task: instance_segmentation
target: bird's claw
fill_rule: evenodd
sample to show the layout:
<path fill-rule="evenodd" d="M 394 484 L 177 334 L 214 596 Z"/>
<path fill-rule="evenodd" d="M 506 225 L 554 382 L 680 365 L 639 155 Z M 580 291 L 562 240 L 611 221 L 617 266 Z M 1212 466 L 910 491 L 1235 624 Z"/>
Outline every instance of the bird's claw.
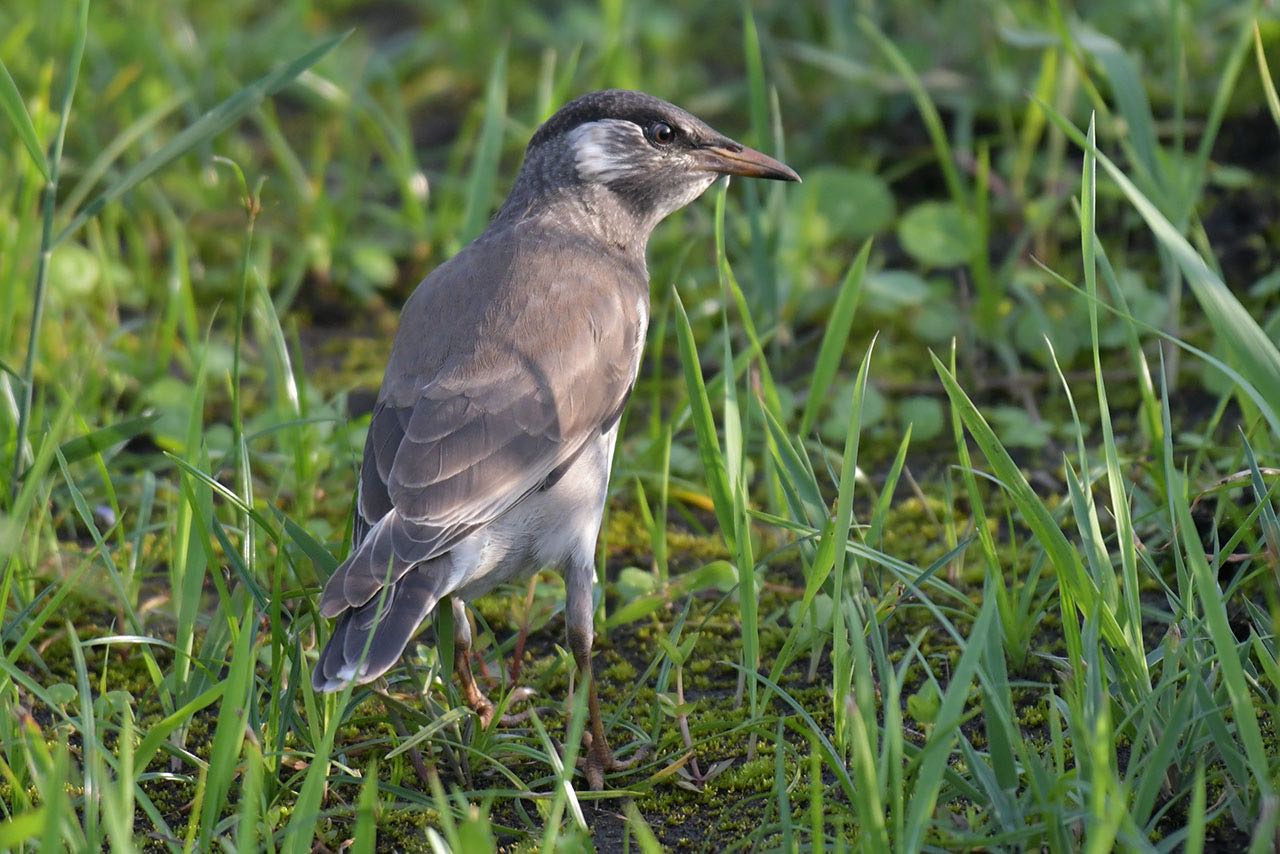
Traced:
<path fill-rule="evenodd" d="M 487 730 L 494 719 L 496 711 L 496 706 L 488 697 L 478 692 L 472 696 L 467 698 L 467 704 L 478 716 L 482 728 Z M 508 708 L 527 702 L 536 696 L 536 690 L 522 685 L 512 691 L 507 702 Z M 511 726 L 520 724 L 527 720 L 531 713 L 530 708 L 518 713 L 502 715 L 498 720 L 500 726 Z"/>
<path fill-rule="evenodd" d="M 578 760 L 578 764 L 585 772 L 590 790 L 599 791 L 604 789 L 604 774 L 628 770 L 647 757 L 651 746 L 646 743 L 642 744 L 632 756 L 625 760 L 617 759 L 607 743 L 602 741 L 598 750 L 591 735 L 588 731 L 583 736 L 583 745 L 586 754 Z"/>

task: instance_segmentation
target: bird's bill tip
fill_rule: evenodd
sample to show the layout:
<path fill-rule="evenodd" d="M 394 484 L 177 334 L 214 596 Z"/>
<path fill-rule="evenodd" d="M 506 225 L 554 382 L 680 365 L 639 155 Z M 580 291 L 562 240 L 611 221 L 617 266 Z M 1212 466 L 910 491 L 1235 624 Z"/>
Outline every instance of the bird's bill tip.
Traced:
<path fill-rule="evenodd" d="M 743 146 L 715 145 L 702 149 L 706 162 L 706 166 L 712 171 L 720 174 L 797 182 L 801 181 L 800 176 L 792 169 L 783 163 L 756 150 Z"/>

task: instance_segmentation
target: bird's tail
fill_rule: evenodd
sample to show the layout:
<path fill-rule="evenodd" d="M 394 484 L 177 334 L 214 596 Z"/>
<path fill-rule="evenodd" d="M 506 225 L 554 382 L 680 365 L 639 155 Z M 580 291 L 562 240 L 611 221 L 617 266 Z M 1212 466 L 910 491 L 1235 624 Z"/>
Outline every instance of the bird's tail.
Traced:
<path fill-rule="evenodd" d="M 365 603 L 342 612 L 312 674 L 312 683 L 315 690 L 323 692 L 340 691 L 352 682 L 363 684 L 378 678 L 395 664 L 423 621 L 428 617 L 442 597 L 448 594 L 451 558 L 446 554 L 416 566 Z"/>

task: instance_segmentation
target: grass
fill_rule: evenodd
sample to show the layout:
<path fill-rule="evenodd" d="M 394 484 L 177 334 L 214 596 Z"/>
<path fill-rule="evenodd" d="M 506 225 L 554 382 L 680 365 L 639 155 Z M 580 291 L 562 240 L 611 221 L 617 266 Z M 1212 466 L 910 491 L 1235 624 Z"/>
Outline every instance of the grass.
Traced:
<path fill-rule="evenodd" d="M 1279 18 L 1259 4 L 965 2 L 680 9 L 655 2 L 566 3 L 554 13 L 507 1 L 430 13 L 375 2 L 288 4 L 266 12 L 235 3 L 147 11 L 118 0 L 3 7 L 0 16 L 0 584 L 0 850 L 536 850 L 1272 850 L 1280 841 L 1280 485 L 1280 233 L 1275 229 Z M 419 278 L 484 228 L 534 127 L 572 94 L 615 84 L 665 95 L 799 168 L 803 186 L 721 185 L 657 230 L 650 252 L 653 319 L 642 376 L 624 422 L 601 549 L 598 673 L 611 741 L 623 756 L 651 744 L 649 758 L 590 793 L 573 770 L 587 706 L 562 639 L 562 584 L 552 571 L 479 602 L 477 642 L 495 700 L 509 697 L 515 636 L 529 626 L 518 680 L 540 692 L 527 724 L 484 731 L 460 703 L 431 629 L 387 682 L 321 697 L 307 676 L 328 628 L 313 606 L 321 583 L 349 547 L 354 473 L 398 306 Z"/>

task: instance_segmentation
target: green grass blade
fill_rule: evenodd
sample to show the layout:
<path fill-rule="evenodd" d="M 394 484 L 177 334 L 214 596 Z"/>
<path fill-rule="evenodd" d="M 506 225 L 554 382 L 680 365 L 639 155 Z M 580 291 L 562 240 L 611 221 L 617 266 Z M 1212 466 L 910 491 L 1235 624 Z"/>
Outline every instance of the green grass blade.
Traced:
<path fill-rule="evenodd" d="M 372 854 L 376 850 L 378 793 L 378 768 L 375 760 L 366 771 L 358 799 L 356 823 L 351 850 L 354 854 Z"/>
<path fill-rule="evenodd" d="M 1078 38 L 1078 42 L 1098 60 L 1110 81 L 1112 93 L 1142 170 L 1151 180 L 1153 189 L 1161 191 L 1165 190 L 1165 181 L 1159 157 L 1154 117 L 1137 64 L 1125 49 L 1115 40 L 1097 33 L 1087 33 Z"/>
<path fill-rule="evenodd" d="M 993 803 L 1005 811 L 1007 825 L 1013 824 L 1012 815 L 1015 810 L 1010 797 L 1018 788 L 1020 774 L 1014 757 L 1025 752 L 1021 730 L 1018 722 L 1008 678 L 1002 633 L 998 631 L 987 632 L 987 642 L 984 657 L 981 693 L 985 714 L 985 728 L 988 740 L 988 752 L 994 776 L 1000 791 L 993 793 Z M 1000 620 L 998 607 L 995 620 Z"/>
<path fill-rule="evenodd" d="M 246 606 L 239 624 L 239 636 L 234 645 L 210 751 L 207 777 L 199 824 L 200 850 L 211 850 L 215 827 L 225 806 L 240 759 L 248 718 L 256 658 L 254 654 L 256 615 L 251 607 Z"/>
<path fill-rule="evenodd" d="M 318 819 L 322 797 L 327 782 L 334 741 L 350 691 L 349 687 L 340 697 L 313 755 L 285 832 L 281 850 L 290 854 L 307 854 L 313 850 L 314 826 Z"/>
<path fill-rule="evenodd" d="M 988 523 L 986 505 L 979 490 L 967 441 L 964 436 L 964 422 L 960 408 L 953 402 L 951 408 L 951 420 L 952 432 L 962 478 L 967 492 L 972 519 L 971 524 L 977 536 L 981 552 L 987 568 L 987 576 L 995 581 L 995 591 L 1001 611 L 1003 628 L 1007 633 L 1012 631 L 1015 624 L 1007 587 L 998 554 L 994 536 Z M 957 346 L 953 340 L 950 356 L 950 369 L 954 376 L 956 370 Z M 1015 658 L 1022 659 L 1022 650 L 1017 649 Z"/>
<path fill-rule="evenodd" d="M 1266 398 L 1248 379 L 1233 367 L 1203 350 L 1142 320 L 1118 306 L 1114 306 L 1097 299 L 1099 307 L 1131 324 L 1136 328 L 1159 338 L 1205 362 L 1233 382 L 1252 404 L 1256 405 L 1271 426 L 1280 434 L 1280 420 L 1274 420 Z M 1091 299 L 1087 292 L 1051 269 L 1041 265 L 1039 266 L 1059 284 L 1087 299 Z M 1154 435 L 1165 436 L 1165 424 Z M 1099 259 L 1106 258 L 1100 254 Z"/>
<path fill-rule="evenodd" d="M 103 453 L 144 433 L 159 417 L 153 414 L 124 420 L 92 431 L 67 441 L 61 445 L 59 450 L 65 462 L 70 464 L 96 454 Z"/>
<path fill-rule="evenodd" d="M 507 109 L 507 50 L 505 44 L 495 58 L 487 80 L 483 117 L 467 187 L 463 220 L 458 236 L 459 246 L 464 245 L 482 232 L 489 221 L 502 149 L 502 138 Z"/>
<path fill-rule="evenodd" d="M 1185 854 L 1203 854 L 1207 822 L 1206 809 L 1207 803 L 1204 759 L 1200 759 L 1196 765 L 1192 788 L 1192 800 L 1187 812 L 1188 822 L 1186 841 L 1183 850 Z"/>
<path fill-rule="evenodd" d="M 868 527 L 865 541 L 875 547 L 880 547 L 886 523 L 897 485 L 904 467 L 914 425 L 908 424 L 873 509 L 871 520 Z"/>
<path fill-rule="evenodd" d="M 168 716 L 148 726 L 147 731 L 135 752 L 135 765 L 139 773 L 145 770 L 152 758 L 170 734 L 191 720 L 196 713 L 221 699 L 228 685 L 227 681 L 219 681 L 207 690 Z"/>
<path fill-rule="evenodd" d="M 1280 433 L 1280 350 L 1215 272 L 1150 200 L 1131 182 L 1119 168 L 1062 115 L 1047 105 L 1043 105 L 1051 119 L 1082 149 L 1091 153 L 1104 168 L 1145 221 L 1157 240 L 1177 262 L 1206 316 L 1240 372 L 1263 397 L 1265 414 L 1275 430 Z"/>
<path fill-rule="evenodd" d="M 791 513 L 796 520 L 804 522 L 818 528 L 826 514 L 826 507 L 816 478 L 808 459 L 801 452 L 802 443 L 792 441 L 785 428 L 767 408 L 762 407 L 767 431 L 767 443 L 777 467 Z"/>
<path fill-rule="evenodd" d="M 963 210 L 969 210 L 968 192 L 959 172 L 945 125 L 921 78 L 901 51 L 875 24 L 870 18 L 864 15 L 858 20 L 861 28 L 888 60 L 906 85 L 924 122 L 949 194 L 954 203 Z"/>
<path fill-rule="evenodd" d="M 65 623 L 72 653 L 77 687 L 79 691 L 79 717 L 75 722 L 81 742 L 81 764 L 85 797 L 83 811 L 81 815 L 85 834 L 90 845 L 102 844 L 100 823 L 103 804 L 101 798 L 101 792 L 109 783 L 102 755 L 103 747 L 98 734 L 99 722 L 94 707 L 94 695 L 91 689 L 82 645 L 73 624 L 69 620 Z"/>
<path fill-rule="evenodd" d="M 244 771 L 237 806 L 237 825 L 235 841 L 235 849 L 242 852 L 262 849 L 259 842 L 261 811 L 261 802 L 265 761 L 261 751 L 253 741 L 245 741 L 244 746 Z"/>
<path fill-rule="evenodd" d="M 1166 783 L 1168 771 L 1176 768 L 1178 744 L 1184 734 L 1195 693 L 1190 690 L 1182 690 L 1163 724 L 1163 730 L 1159 739 L 1149 751 L 1144 752 L 1141 763 L 1130 763 L 1130 775 L 1136 779 L 1133 784 L 1134 796 L 1132 818 L 1139 823 L 1146 823 L 1156 802 L 1160 790 Z"/>
<path fill-rule="evenodd" d="M 1185 190 L 1181 210 L 1177 211 L 1175 222 L 1181 224 L 1191 216 L 1195 206 L 1203 197 L 1205 179 L 1209 171 L 1209 161 L 1223 123 L 1232 104 L 1237 81 L 1242 71 L 1251 41 L 1252 26 L 1248 16 L 1243 16 L 1236 38 L 1224 61 L 1220 61 L 1222 73 L 1207 115 L 1199 132 L 1199 139 L 1194 156 L 1189 185 Z M 1253 7 L 1256 13 L 1259 7 L 1256 2 Z"/>
<path fill-rule="evenodd" d="M 1142 619 L 1137 570 L 1136 537 L 1129 511 L 1129 498 L 1126 492 L 1126 479 L 1121 471 L 1103 372 L 1097 308 L 1096 161 L 1093 153 L 1096 149 L 1095 119 L 1091 118 L 1086 138 L 1090 148 L 1085 152 L 1081 191 L 1081 221 L 1082 251 L 1086 288 L 1091 297 L 1088 304 L 1095 382 L 1111 500 L 1111 511 L 1115 521 L 1122 573 L 1121 587 L 1124 599 L 1124 628 L 1134 649 L 1134 659 L 1145 667 L 1142 638 Z"/>
<path fill-rule="evenodd" d="M 764 351 L 762 337 L 758 334 L 748 302 L 728 261 L 725 245 L 725 227 L 724 220 L 728 183 L 727 178 L 720 183 L 715 206 L 715 240 L 717 272 L 726 305 L 731 299 L 738 310 L 738 316 L 751 348 L 750 355 L 759 374 L 759 382 L 762 392 L 762 397 L 768 409 L 781 416 L 781 405 L 777 387 Z M 723 373 L 720 379 L 728 382 L 730 377 L 736 377 L 739 372 L 735 371 L 731 374 Z"/>
<path fill-rule="evenodd" d="M 1255 784 L 1263 797 L 1272 794 L 1268 754 L 1265 747 L 1255 705 L 1249 687 L 1249 680 L 1242 666 L 1237 642 L 1229 621 L 1222 592 L 1218 585 L 1215 571 L 1209 564 L 1186 501 L 1178 500 L 1174 504 L 1183 549 L 1194 578 L 1198 596 L 1221 670 L 1222 680 L 1230 700 L 1237 735 L 1242 746 Z"/>
<path fill-rule="evenodd" d="M 188 92 L 182 90 L 171 95 L 124 129 L 105 146 L 85 169 L 84 173 L 62 203 L 63 209 L 73 211 L 79 208 L 93 188 L 98 183 L 119 157 L 135 143 L 149 133 L 162 121 L 182 105 L 189 96 Z"/>
<path fill-rule="evenodd" d="M 860 619 L 847 629 L 844 621 L 846 586 L 854 599 L 848 612 L 856 613 L 862 593 L 862 581 L 858 560 L 848 554 L 846 545 L 853 537 L 853 507 L 863 406 L 875 339 L 864 355 L 855 381 L 837 491 L 836 506 L 832 524 L 819 547 L 818 555 L 806 581 L 806 609 L 812 604 L 808 589 L 818 589 L 815 579 L 824 573 L 823 566 L 832 565 L 833 636 L 831 657 L 833 669 L 833 708 L 837 746 L 847 748 L 849 718 L 847 700 L 857 668 L 869 682 L 869 666 L 865 650 L 861 648 L 863 627 Z M 863 721 L 875 720 L 867 705 L 859 711 Z M 860 690 L 858 701 L 869 705 L 871 698 L 866 690 Z M 850 630 L 858 637 L 853 642 L 854 661 L 850 661 Z M 846 585 L 845 568 L 853 570 L 853 581 Z M 870 755 L 874 755 L 874 745 L 868 745 Z"/>
<path fill-rule="evenodd" d="M 1269 68 L 1262 42 L 1261 32 L 1257 20 L 1253 24 L 1253 40 L 1257 65 L 1268 109 L 1277 128 L 1280 129 L 1280 98 L 1277 94 L 1277 90 Z"/>
<path fill-rule="evenodd" d="M 818 356 L 812 372 L 808 392 L 799 427 L 801 437 L 809 435 L 819 411 L 828 399 L 828 393 L 846 347 L 861 292 L 872 244 L 870 238 L 865 243 L 842 280 L 824 332 Z"/>
<path fill-rule="evenodd" d="M 57 244 L 53 234 L 53 224 L 60 177 L 63 148 L 88 33 L 89 0 L 80 0 L 77 13 L 75 35 L 66 67 L 64 85 L 57 127 L 47 168 L 48 176 L 41 197 L 42 226 L 31 314 L 28 325 L 27 348 L 23 366 L 21 392 L 17 420 L 18 424 L 11 471 L 11 497 L 16 494 L 30 426 L 29 422 L 32 412 L 36 363 L 39 351 L 40 335 L 48 290 L 48 282 L 53 247 Z"/>
<path fill-rule="evenodd" d="M 8 117 L 11 124 L 37 168 L 47 182 L 51 177 L 49 165 L 22 97 L 13 79 L 4 63 L 0 61 L 0 108 Z"/>
<path fill-rule="evenodd" d="M 784 851 L 792 851 L 795 843 L 792 822 L 792 812 L 788 790 L 788 777 L 786 765 L 787 743 L 784 736 L 785 717 L 780 716 L 777 721 L 774 743 L 774 759 L 773 800 L 778 812 L 780 828 L 780 848 Z"/>
<path fill-rule="evenodd" d="M 1142 401 L 1143 425 L 1151 442 L 1159 446 L 1162 439 L 1162 428 L 1159 402 L 1155 393 L 1150 367 L 1139 337 L 1137 324 L 1128 319 L 1124 324 L 1127 348 L 1130 353 Z M 1127 299 L 1103 246 L 1095 244 L 1099 265 L 1108 288 L 1111 299 L 1115 301 L 1121 317 L 1131 314 Z"/>
<path fill-rule="evenodd" d="M 752 139 L 747 143 L 764 150 L 769 138 L 768 127 L 768 113 L 764 66 L 757 26 L 749 2 L 742 2 L 742 24 L 744 47 L 743 53 L 747 70 L 748 94 Z"/>
<path fill-rule="evenodd" d="M 927 830 L 932 820 L 943 775 L 957 735 L 972 682 L 977 671 L 987 644 L 987 634 L 994 622 L 996 610 L 994 597 L 986 597 L 943 696 L 933 730 L 918 759 L 918 768 L 907 813 L 902 851 L 918 851 L 923 848 Z"/>
<path fill-rule="evenodd" d="M 318 579 L 322 581 L 327 579 L 341 562 L 322 544 L 318 541 L 303 527 L 278 508 L 272 507 L 281 522 L 286 533 L 310 560 L 317 572 Z"/>
<path fill-rule="evenodd" d="M 728 543 L 735 528 L 732 512 L 733 503 L 725 457 L 721 449 L 706 387 L 701 370 L 697 347 L 687 313 L 679 294 L 673 288 L 673 297 L 676 308 L 676 328 L 680 355 L 698 448 L 718 523 Z M 726 377 L 724 382 L 732 382 L 732 377 Z"/>
<path fill-rule="evenodd" d="M 838 640 L 845 631 L 842 625 L 838 627 L 837 642 L 833 644 L 832 665 L 835 671 L 834 690 L 838 709 L 835 733 L 837 746 L 851 754 L 855 774 L 860 786 L 856 805 L 862 828 L 865 850 L 873 852 L 889 852 L 890 842 L 885 812 L 885 801 L 895 795 L 880 784 L 876 759 L 878 727 L 875 697 L 876 689 L 862 621 L 857 604 L 852 598 L 843 596 L 836 600 L 845 607 L 836 607 L 835 612 L 847 611 L 848 641 L 841 645 Z M 879 631 L 874 625 L 871 632 Z"/>
<path fill-rule="evenodd" d="M 638 848 L 641 854 L 661 854 L 665 850 L 657 839 L 649 825 L 632 800 L 627 799 L 624 809 L 627 820 L 627 828 L 634 837 Z"/>
<path fill-rule="evenodd" d="M 142 160 L 96 197 L 69 222 L 54 238 L 54 245 L 59 244 L 105 207 L 172 162 L 227 129 L 266 98 L 276 93 L 314 65 L 347 37 L 348 33 L 343 33 L 324 42 L 238 91 L 176 135 L 158 150 Z"/>
<path fill-rule="evenodd" d="M 1098 607 L 1104 636 L 1118 649 L 1128 649 L 1128 644 L 1110 606 L 1101 596 L 1092 579 L 1083 571 L 1078 554 L 1040 498 L 1035 494 L 1019 468 L 976 407 L 960 387 L 954 377 L 935 355 L 931 354 L 935 369 L 941 378 L 953 405 L 957 407 L 966 427 L 992 466 L 1003 487 L 1007 490 L 1055 569 L 1064 595 L 1074 607 L 1089 608 Z M 1064 622 L 1070 618 L 1064 614 Z"/>
<path fill-rule="evenodd" d="M 1250 479 L 1255 498 L 1258 503 L 1257 514 L 1261 520 L 1260 525 L 1268 546 L 1269 553 L 1272 557 L 1274 566 L 1275 558 L 1280 555 L 1280 520 L 1271 499 L 1271 494 L 1276 491 L 1276 486 L 1268 490 L 1254 450 L 1243 430 L 1240 431 L 1246 461 L 1249 467 Z M 1280 566 L 1276 569 L 1280 573 Z"/>

